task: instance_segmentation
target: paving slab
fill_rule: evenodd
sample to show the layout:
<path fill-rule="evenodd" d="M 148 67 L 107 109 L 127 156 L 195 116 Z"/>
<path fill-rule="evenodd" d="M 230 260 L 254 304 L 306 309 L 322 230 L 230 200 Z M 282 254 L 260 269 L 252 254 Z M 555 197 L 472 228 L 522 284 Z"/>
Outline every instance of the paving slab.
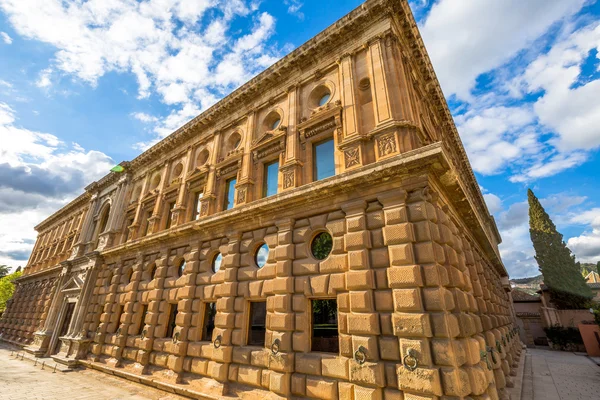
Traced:
<path fill-rule="evenodd" d="M 525 367 L 522 396 L 522 400 L 598 400 L 600 396 L 600 367 L 583 354 L 577 353 L 535 349 L 527 349 Z"/>
<path fill-rule="evenodd" d="M 40 363 L 36 364 L 31 359 L 12 356 L 9 348 L 0 348 L 0 400 L 12 400 L 27 399 L 62 400 L 66 399 L 83 400 L 118 400 L 122 399 L 135 400 L 182 400 L 186 398 L 113 376 L 92 370 L 82 369 L 67 373 L 53 372 L 53 367 L 46 366 L 42 371 Z"/>

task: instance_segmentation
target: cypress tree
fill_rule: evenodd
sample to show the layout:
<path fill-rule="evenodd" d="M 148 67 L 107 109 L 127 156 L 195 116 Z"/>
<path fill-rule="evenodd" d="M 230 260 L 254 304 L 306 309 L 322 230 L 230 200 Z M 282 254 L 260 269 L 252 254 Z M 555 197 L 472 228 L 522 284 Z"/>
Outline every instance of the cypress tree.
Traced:
<path fill-rule="evenodd" d="M 597 262 L 596 270 L 598 271 L 596 271 L 599 275 L 600 273 L 600 261 Z"/>
<path fill-rule="evenodd" d="M 589 302 L 593 296 L 582 275 L 573 255 L 563 240 L 563 236 L 557 231 L 556 227 L 532 191 L 528 188 L 530 235 L 536 254 L 535 258 L 544 277 L 544 283 L 549 289 L 552 302 L 559 308 L 566 309 L 574 309 L 586 308 Z"/>

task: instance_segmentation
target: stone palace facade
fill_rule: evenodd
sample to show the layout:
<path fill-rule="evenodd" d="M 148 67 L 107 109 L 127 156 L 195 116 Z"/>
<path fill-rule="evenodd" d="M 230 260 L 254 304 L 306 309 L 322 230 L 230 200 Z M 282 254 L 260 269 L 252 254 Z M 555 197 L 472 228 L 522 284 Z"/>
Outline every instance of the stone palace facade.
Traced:
<path fill-rule="evenodd" d="M 85 188 L 86 192 L 36 227 L 39 237 L 0 326 L 2 340 L 23 346 L 28 352 L 71 366 L 81 364 L 195 397 L 367 399 L 507 398 L 520 352 L 507 275 L 498 251 L 499 234 L 482 196 L 406 0 L 370 0 L 130 162 L 121 162 L 124 172 L 113 172 Z"/>

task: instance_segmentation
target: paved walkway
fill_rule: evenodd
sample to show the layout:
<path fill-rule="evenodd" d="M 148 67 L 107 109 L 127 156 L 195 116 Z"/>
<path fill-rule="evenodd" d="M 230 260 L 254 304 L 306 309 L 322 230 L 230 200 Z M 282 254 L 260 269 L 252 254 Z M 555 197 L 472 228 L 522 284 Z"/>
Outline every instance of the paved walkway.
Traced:
<path fill-rule="evenodd" d="M 586 356 L 569 352 L 564 352 L 536 349 L 527 349 L 522 397 L 523 400 L 600 400 L 600 368 Z"/>
<path fill-rule="evenodd" d="M 34 362 L 26 359 L 22 360 L 10 355 L 10 351 L 5 348 L 0 348 L 0 400 L 29 400 L 33 399 L 54 400 L 74 399 L 101 400 L 129 399 L 134 400 L 179 400 L 185 398 L 93 370 L 80 370 L 62 373 L 58 371 L 54 373 L 47 365 L 43 371 L 40 364 L 34 367 Z"/>

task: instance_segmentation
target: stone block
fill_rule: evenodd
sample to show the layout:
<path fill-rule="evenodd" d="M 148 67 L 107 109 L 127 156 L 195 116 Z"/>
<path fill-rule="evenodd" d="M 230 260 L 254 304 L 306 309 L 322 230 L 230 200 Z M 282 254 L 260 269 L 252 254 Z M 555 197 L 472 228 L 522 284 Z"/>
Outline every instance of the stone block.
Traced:
<path fill-rule="evenodd" d="M 257 367 L 250 366 L 244 365 L 240 365 L 238 369 L 238 382 L 254 386 L 261 386 L 262 369 Z"/>
<path fill-rule="evenodd" d="M 350 360 L 350 381 L 359 384 L 372 385 L 380 387 L 385 387 L 385 377 L 384 364 L 377 362 L 366 362 L 361 365 L 354 360 Z"/>
<path fill-rule="evenodd" d="M 407 312 L 408 311 L 422 311 L 421 297 L 419 289 L 394 289 L 393 294 L 395 309 L 397 311 Z"/>
<path fill-rule="evenodd" d="M 398 379 L 398 389 L 407 391 L 439 396 L 443 394 L 441 382 L 438 369 L 422 368 L 418 368 L 413 371 L 410 371 L 401 364 L 398 364 L 396 371 Z"/>
<path fill-rule="evenodd" d="M 369 263 L 369 251 L 365 249 L 361 249 L 348 252 L 347 263 L 349 268 L 353 270 L 357 270 L 368 269 L 370 264 Z"/>
<path fill-rule="evenodd" d="M 432 313 L 430 314 L 433 333 L 434 337 L 440 337 L 453 338 L 459 335 L 460 331 L 457 318 L 453 314 L 439 313 Z"/>
<path fill-rule="evenodd" d="M 419 264 L 423 264 L 434 263 L 436 260 L 436 256 L 434 248 L 434 243 L 430 242 L 425 242 L 421 243 L 415 243 L 414 247 L 416 262 Z"/>
<path fill-rule="evenodd" d="M 381 359 L 386 360 L 391 360 L 396 361 L 400 360 L 399 341 L 397 337 L 385 337 L 381 336 L 383 337 L 379 337 L 379 347 L 380 355 Z"/>
<path fill-rule="evenodd" d="M 341 400 L 354 400 L 353 384 L 346 382 L 338 382 L 338 398 Z"/>
<path fill-rule="evenodd" d="M 430 339 L 417 339 L 399 338 L 400 346 L 400 354 L 401 358 L 407 355 L 409 348 L 413 350 L 418 361 L 420 366 L 424 366 L 429 367 L 433 364 L 431 353 L 432 353 L 430 346 Z"/>
<path fill-rule="evenodd" d="M 392 291 L 388 290 L 376 290 L 374 293 L 375 303 L 375 307 L 376 311 L 393 311 L 394 307 Z"/>
<path fill-rule="evenodd" d="M 371 388 L 363 387 L 355 385 L 354 388 L 354 398 L 362 400 L 383 400 L 383 393 L 382 389 L 378 388 Z"/>
<path fill-rule="evenodd" d="M 267 328 L 272 330 L 279 331 L 294 331 L 294 325 L 295 313 L 274 313 L 270 315 L 268 321 Z"/>
<path fill-rule="evenodd" d="M 356 312 L 370 312 L 374 311 L 373 303 L 371 293 L 370 291 L 351 291 L 350 294 L 350 307 L 351 311 Z"/>
<path fill-rule="evenodd" d="M 390 267 L 387 271 L 389 287 L 393 288 L 418 287 L 423 286 L 423 281 L 421 271 L 421 267 L 417 265 L 410 266 Z"/>
<path fill-rule="evenodd" d="M 389 388 L 385 388 L 384 391 L 383 396 L 384 400 L 404 400 L 404 394 L 398 390 Z"/>
<path fill-rule="evenodd" d="M 402 337 L 432 337 L 432 329 L 429 314 L 419 313 L 397 313 L 392 314 L 392 321 L 395 335 Z"/>
<path fill-rule="evenodd" d="M 322 274 L 343 272 L 348 270 L 348 258 L 346 254 L 332 254 L 324 260 L 319 263 L 319 272 Z"/>
<path fill-rule="evenodd" d="M 323 376 L 332 378 L 336 378 L 346 380 L 348 379 L 348 359 L 343 357 L 336 356 L 332 356 L 324 355 L 321 360 L 322 365 L 321 370 Z"/>
<path fill-rule="evenodd" d="M 374 287 L 373 270 L 365 270 L 363 271 L 350 271 L 346 273 L 346 285 L 348 290 L 356 290 L 373 289 Z"/>
<path fill-rule="evenodd" d="M 392 245 L 388 246 L 389 258 L 389 262 L 391 266 L 407 266 L 415 264 L 415 259 L 413 251 L 413 243 L 408 243 L 406 244 L 400 244 Z"/>
<path fill-rule="evenodd" d="M 449 311 L 454 309 L 454 300 L 452 294 L 448 289 L 442 288 L 427 288 L 423 290 L 423 294 L 425 305 L 425 309 L 428 311 L 442 311 L 447 310 Z"/>
<path fill-rule="evenodd" d="M 271 371 L 269 375 L 269 390 L 278 394 L 285 396 L 289 394 L 291 390 L 291 375 L 289 374 L 279 373 Z"/>
<path fill-rule="evenodd" d="M 291 378 L 291 388 L 292 394 L 298 395 L 301 396 L 305 396 L 306 392 L 306 376 L 302 374 L 294 373 Z"/>
<path fill-rule="evenodd" d="M 311 354 L 307 353 L 303 354 L 301 353 L 297 353 L 295 359 L 295 371 L 301 373 L 309 375 L 321 375 L 321 356 L 316 354 Z"/>
<path fill-rule="evenodd" d="M 461 369 L 455 369 L 441 368 L 440 371 L 443 389 L 445 395 L 462 397 L 468 395 L 471 391 L 471 387 L 468 374 L 465 370 Z"/>
<path fill-rule="evenodd" d="M 376 313 L 355 314 L 349 314 L 348 319 L 349 333 L 354 334 L 363 335 L 365 334 L 370 335 L 376 335 L 380 334 L 380 329 L 379 325 L 378 314 Z"/>
<path fill-rule="evenodd" d="M 337 399 L 338 395 L 338 390 L 337 381 L 332 379 L 307 377 L 306 380 L 306 396 L 308 397 L 326 400 L 330 400 Z"/>
<path fill-rule="evenodd" d="M 387 268 L 390 264 L 389 255 L 389 251 L 385 246 L 380 248 L 375 248 L 370 250 L 370 260 L 372 268 Z M 350 267 L 352 269 L 359 269 L 353 267 L 351 262 Z"/>
<path fill-rule="evenodd" d="M 386 246 L 393 245 L 405 243 L 411 243 L 415 241 L 414 231 L 411 223 L 398 223 L 400 224 L 388 225 L 382 228 L 383 233 Z"/>

